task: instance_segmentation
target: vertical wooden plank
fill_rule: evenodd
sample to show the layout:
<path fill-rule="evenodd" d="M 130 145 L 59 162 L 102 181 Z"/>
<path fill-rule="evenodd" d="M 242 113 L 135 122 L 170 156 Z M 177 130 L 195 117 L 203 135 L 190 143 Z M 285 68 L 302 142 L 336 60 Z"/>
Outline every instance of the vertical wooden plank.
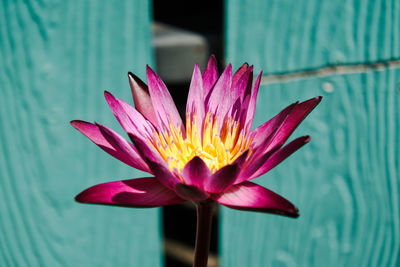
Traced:
<path fill-rule="evenodd" d="M 0 165 L 0 266 L 161 266 L 159 209 L 141 210 L 110 207 L 81 205 L 73 201 L 74 196 L 86 187 L 102 182 L 127 178 L 139 177 L 143 174 L 110 157 L 71 127 L 68 121 L 75 119 L 95 120 L 120 130 L 103 97 L 103 91 L 107 89 L 129 102 L 131 97 L 126 72 L 132 71 L 143 77 L 146 63 L 152 63 L 150 39 L 150 2 L 145 0 L 125 1 L 37 1 L 7 0 L 0 3 L 0 134 L 1 142 Z"/>
<path fill-rule="evenodd" d="M 255 181 L 285 196 L 299 207 L 301 216 L 296 220 L 275 216 L 222 209 L 222 235 L 221 258 L 222 266 L 396 266 L 400 263 L 400 208 L 399 203 L 400 181 L 400 143 L 399 70 L 382 69 L 378 72 L 327 77 L 323 78 L 316 77 L 288 83 L 263 86 L 260 90 L 255 120 L 258 125 L 270 118 L 291 102 L 305 99 L 318 95 L 325 95 L 322 103 L 305 121 L 295 133 L 295 137 L 310 133 L 312 139 L 310 143 L 276 168 Z M 255 65 L 255 69 L 264 69 L 264 74 L 285 73 L 296 70 L 313 69 L 328 65 L 357 63 L 364 64 L 379 61 L 388 61 L 400 57 L 399 26 L 400 2 L 391 0 L 343 1 L 244 1 L 227 1 L 227 61 L 232 62 L 237 66 L 245 61 Z"/>
<path fill-rule="evenodd" d="M 287 104 L 299 99 L 303 100 L 316 95 L 324 95 L 323 102 L 303 123 L 293 135 L 296 137 L 310 133 L 312 139 L 310 143 L 273 170 L 255 181 L 286 197 L 298 206 L 301 216 L 296 220 L 270 215 L 234 211 L 227 209 L 222 209 L 222 266 L 398 266 L 400 246 L 400 207 L 399 203 L 400 183 L 399 177 L 400 169 L 400 94 L 397 89 L 400 70 L 392 70 L 373 73 L 331 77 L 327 79 L 315 79 L 290 83 L 265 86 L 261 88 L 258 103 L 260 107 L 254 121 L 258 125 L 276 113 Z M 323 92 L 322 86 L 328 82 L 332 84 L 334 91 L 330 93 Z"/>
<path fill-rule="evenodd" d="M 400 2 L 396 0 L 356 0 L 346 1 L 334 0 L 330 1 L 306 0 L 293 1 L 271 0 L 258 0 L 254 1 L 235 0 L 226 2 L 226 23 L 227 27 L 226 38 L 226 49 L 229 61 L 239 65 L 246 60 L 257 68 L 261 68 L 267 73 L 283 72 L 313 68 L 334 64 L 360 63 L 371 62 L 400 58 Z"/>

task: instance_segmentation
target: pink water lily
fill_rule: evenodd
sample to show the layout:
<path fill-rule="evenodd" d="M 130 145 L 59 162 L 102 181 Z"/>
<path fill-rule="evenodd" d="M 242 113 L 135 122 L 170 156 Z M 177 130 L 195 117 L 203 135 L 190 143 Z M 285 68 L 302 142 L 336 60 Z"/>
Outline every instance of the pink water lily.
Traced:
<path fill-rule="evenodd" d="M 110 182 L 96 185 L 85 190 L 76 197 L 77 202 L 134 207 L 156 207 L 188 201 L 196 202 L 213 201 L 234 209 L 272 213 L 293 217 L 298 217 L 298 209 L 286 199 L 268 189 L 249 181 L 269 171 L 310 140 L 309 136 L 300 137 L 284 145 L 289 137 L 298 125 L 320 101 L 321 97 L 312 98 L 304 102 L 291 104 L 274 117 L 254 130 L 251 129 L 261 77 L 261 72 L 253 85 L 253 67 L 245 63 L 233 74 L 230 63 L 221 75 L 218 74 L 215 58 L 212 55 L 203 74 L 196 64 L 192 78 L 187 102 L 185 124 L 180 115 L 164 83 L 151 68 L 147 66 L 147 76 L 148 86 L 133 74 L 129 73 L 129 80 L 132 91 L 135 108 L 105 91 L 105 97 L 114 115 L 130 138 L 131 143 L 111 129 L 101 124 L 75 120 L 70 123 L 82 133 L 101 148 L 119 160 L 133 167 L 148 173 L 150 177 Z"/>
<path fill-rule="evenodd" d="M 194 267 L 207 267 L 213 203 L 218 203 L 234 209 L 272 213 L 298 218 L 298 209 L 286 199 L 268 189 L 249 181 L 269 171 L 310 140 L 309 136 L 300 137 L 284 145 L 289 137 L 298 125 L 320 101 L 321 97 L 312 98 L 304 102 L 291 104 L 270 120 L 255 129 L 251 130 L 262 72 L 258 76 L 253 87 L 253 67 L 245 63 L 233 74 L 230 63 L 219 77 L 215 58 L 211 56 L 203 75 L 197 65 L 195 65 L 189 91 L 184 124 L 164 83 L 151 68 L 147 66 L 147 76 L 148 86 L 133 74 L 129 73 L 129 77 L 135 108 L 105 91 L 105 98 L 117 119 L 130 138 L 131 143 L 111 129 L 101 124 L 81 121 L 71 121 L 72 125 L 101 148 L 119 160 L 137 169 L 149 173 L 151 177 L 117 181 L 95 185 L 81 192 L 76 198 L 77 202 L 133 207 L 154 207 L 191 201 L 197 205 L 197 229 L 194 262 Z"/>

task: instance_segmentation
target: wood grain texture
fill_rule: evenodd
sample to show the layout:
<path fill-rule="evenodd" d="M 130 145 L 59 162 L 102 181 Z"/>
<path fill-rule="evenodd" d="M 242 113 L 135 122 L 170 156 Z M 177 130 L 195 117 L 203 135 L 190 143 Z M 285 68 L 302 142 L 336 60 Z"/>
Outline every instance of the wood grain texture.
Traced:
<path fill-rule="evenodd" d="M 226 23 L 227 27 L 226 38 L 226 49 L 229 61 L 239 65 L 245 61 L 255 65 L 256 69 L 262 68 L 265 74 L 301 70 L 335 64 L 354 64 L 400 58 L 400 1 L 394 0 L 356 0 L 348 1 L 334 0 L 330 1 L 308 0 L 295 1 L 291 0 L 258 0 L 254 1 L 238 0 L 226 1 Z"/>
<path fill-rule="evenodd" d="M 265 214 L 235 211 L 227 209 L 222 209 L 222 266 L 400 266 L 400 205 L 399 201 L 400 185 L 400 94 L 397 87 L 400 79 L 400 70 L 389 70 L 380 72 L 339 76 L 265 86 L 260 89 L 255 124 L 259 125 L 271 117 L 288 104 L 297 100 L 304 100 L 317 95 L 324 95 L 322 102 L 294 133 L 294 137 L 309 134 L 312 141 L 280 165 L 255 181 L 284 196 L 298 206 L 301 214 L 299 220 Z M 330 83 L 330 94 L 324 91 L 327 87 Z"/>
<path fill-rule="evenodd" d="M 307 134 L 312 136 L 311 142 L 273 170 L 256 181 L 286 197 L 299 207 L 301 217 L 296 220 L 271 215 L 250 213 L 222 209 L 222 222 L 221 261 L 223 266 L 400 266 L 400 206 L 399 202 L 400 184 L 400 94 L 398 87 L 400 80 L 400 69 L 383 69 L 360 74 L 348 74 L 309 78 L 304 80 L 264 86 L 260 89 L 255 121 L 259 125 L 274 115 L 289 103 L 324 94 L 323 102 L 303 123 L 295 133 L 295 137 Z M 341 1 L 261 1 L 227 1 L 227 60 L 237 66 L 245 61 L 255 65 L 255 69 L 263 69 L 266 75 L 276 73 L 289 74 L 293 71 L 316 70 L 320 67 L 339 64 L 364 64 L 400 58 L 400 2 L 395 0 Z"/>
<path fill-rule="evenodd" d="M 152 63 L 150 40 L 150 3 L 144 0 L 126 1 L 54 1 L 8 0 L 0 2 L 0 136 L 1 140 L 0 169 L 0 266 L 161 266 L 159 209 L 144 210 L 84 205 L 73 202 L 74 196 L 88 186 L 107 181 L 138 177 L 142 174 L 107 155 L 69 125 L 71 119 L 81 119 L 103 123 L 121 132 L 103 97 L 103 91 L 107 89 L 129 102 L 132 102 L 126 73 L 131 71 L 143 77 L 146 63 Z"/>

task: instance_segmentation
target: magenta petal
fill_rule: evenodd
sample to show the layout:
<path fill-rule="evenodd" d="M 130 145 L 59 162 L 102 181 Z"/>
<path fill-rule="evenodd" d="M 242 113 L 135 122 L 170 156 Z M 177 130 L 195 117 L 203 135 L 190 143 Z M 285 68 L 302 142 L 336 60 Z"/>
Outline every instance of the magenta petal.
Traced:
<path fill-rule="evenodd" d="M 190 86 L 187 102 L 186 110 L 186 114 L 190 116 L 194 115 L 197 121 L 198 131 L 199 135 L 201 133 L 202 123 L 205 115 L 204 96 L 203 82 L 200 70 L 196 63 L 193 73 L 191 81 Z"/>
<path fill-rule="evenodd" d="M 181 182 L 179 178 L 167 168 L 164 166 L 155 162 L 148 162 L 149 167 L 154 175 L 155 175 L 156 179 L 165 186 L 171 189 L 172 190 L 174 190 L 176 184 Z"/>
<path fill-rule="evenodd" d="M 240 131 L 245 127 L 246 119 L 246 115 L 248 108 L 249 98 L 251 93 L 251 89 L 253 76 L 253 66 L 249 66 L 246 70 L 236 82 L 234 85 L 232 82 L 231 91 L 231 102 L 232 104 L 229 113 L 231 117 L 240 122 Z"/>
<path fill-rule="evenodd" d="M 251 94 L 246 112 L 245 126 L 244 127 L 246 130 L 246 132 L 250 132 L 250 131 L 254 117 L 258 92 L 262 76 L 262 72 L 261 70 L 257 78 L 252 91 L 251 90 Z"/>
<path fill-rule="evenodd" d="M 96 124 L 106 140 L 117 150 L 122 152 L 129 156 L 132 160 L 133 161 L 140 165 L 138 169 L 150 171 L 149 170 L 147 165 L 139 155 L 139 154 L 136 148 L 130 143 L 119 135 L 114 131 L 107 127 L 97 123 Z"/>
<path fill-rule="evenodd" d="M 133 167 L 146 172 L 151 172 L 145 162 L 141 158 L 138 153 L 130 151 L 129 154 L 122 150 L 118 149 L 111 144 L 104 136 L 100 130 L 98 126 L 88 122 L 75 120 L 76 121 L 71 121 L 71 125 L 87 137 L 102 149 L 114 157 L 123 162 Z M 114 132 L 115 138 L 124 139 Z"/>
<path fill-rule="evenodd" d="M 239 67 L 234 74 L 232 80 L 232 87 L 234 87 L 236 83 L 242 76 L 247 70 L 249 67 L 248 63 L 247 62 L 243 64 L 241 64 L 243 65 Z"/>
<path fill-rule="evenodd" d="M 247 150 L 233 162 L 232 165 L 236 165 L 235 164 L 239 166 L 239 168 L 242 168 L 245 163 L 246 163 L 249 152 L 249 150 Z"/>
<path fill-rule="evenodd" d="M 208 180 L 212 173 L 202 159 L 197 156 L 196 156 L 186 164 L 182 171 L 181 175 L 186 184 L 196 186 L 202 189 L 203 187 L 204 181 Z"/>
<path fill-rule="evenodd" d="M 164 83 L 158 75 L 157 75 L 148 65 L 146 71 L 149 90 L 153 106 L 158 119 L 160 129 L 164 130 L 169 131 L 169 126 L 171 122 L 177 129 L 181 129 L 182 133 L 185 134 L 184 126 L 175 104 L 167 88 Z"/>
<path fill-rule="evenodd" d="M 129 71 L 128 76 L 130 85 L 134 103 L 137 110 L 148 120 L 154 125 L 157 125 L 157 119 L 152 103 L 148 88 L 146 84 L 139 78 L 135 75 Z"/>
<path fill-rule="evenodd" d="M 281 126 L 274 135 L 273 139 L 269 145 L 269 147 L 273 147 L 278 145 L 283 145 L 292 133 L 306 116 L 314 109 L 317 104 L 321 101 L 322 97 L 317 97 L 310 99 L 299 104 L 294 107 Z"/>
<path fill-rule="evenodd" d="M 187 185 L 182 183 L 178 183 L 175 187 L 175 192 L 176 192 L 178 196 L 186 200 L 196 202 L 202 201 L 210 197 L 209 196 L 206 192 L 205 192 L 199 188 L 193 185 Z"/>
<path fill-rule="evenodd" d="M 252 145 L 256 148 L 260 146 L 261 145 L 265 149 L 268 144 L 268 142 L 270 142 L 273 135 L 279 128 L 287 117 L 292 111 L 293 109 L 298 103 L 297 102 L 290 105 L 284 109 L 271 119 L 266 122 L 262 125 L 258 127 L 254 130 L 251 132 L 253 138 Z"/>
<path fill-rule="evenodd" d="M 264 164 L 253 173 L 249 178 L 249 179 L 253 179 L 262 175 L 270 170 L 276 166 L 293 153 L 306 144 L 310 141 L 310 137 L 308 136 L 304 136 L 296 139 L 292 141 L 288 144 L 271 155 Z"/>
<path fill-rule="evenodd" d="M 274 153 L 280 148 L 276 147 L 273 149 L 268 151 L 263 154 L 257 156 L 257 155 L 252 156 L 251 158 L 247 160 L 245 167 L 241 169 L 241 171 L 237 177 L 236 182 L 235 180 L 234 184 L 238 184 L 244 181 L 249 180 L 254 173 L 259 170 L 259 169 L 271 156 Z"/>
<path fill-rule="evenodd" d="M 236 101 L 236 99 L 240 98 L 241 103 L 242 102 L 246 91 L 250 94 L 251 90 L 253 75 L 253 66 L 251 66 L 245 69 L 247 70 L 243 74 L 242 72 L 240 77 L 238 77 L 234 75 L 232 81 L 231 89 L 232 95 L 232 101 Z M 238 80 L 234 81 L 235 77 Z"/>
<path fill-rule="evenodd" d="M 215 84 L 218 79 L 218 74 L 217 63 L 214 55 L 211 55 L 210 59 L 209 59 L 207 67 L 204 72 L 203 76 L 204 96 L 207 96 L 209 93 L 213 88 Z"/>
<path fill-rule="evenodd" d="M 212 196 L 213 199 L 219 203 L 230 208 L 239 210 L 263 212 L 277 214 L 292 217 L 299 217 L 298 209 L 294 205 L 284 198 L 270 190 L 251 182 L 243 182 L 243 183 L 230 187 L 229 189 L 222 193 Z"/>
<path fill-rule="evenodd" d="M 225 70 L 221 75 L 213 89 L 206 97 L 206 111 L 216 115 L 217 122 L 220 127 L 222 126 L 222 121 L 224 117 L 231 107 L 232 103 L 231 98 L 231 93 L 232 71 L 232 67 L 230 63 Z"/>
<path fill-rule="evenodd" d="M 173 190 L 175 187 L 176 183 L 181 182 L 179 178 L 167 168 L 167 164 L 156 151 L 143 141 L 139 138 L 129 134 L 129 136 L 136 147 L 141 156 L 145 161 L 156 178 L 165 186 Z"/>
<path fill-rule="evenodd" d="M 220 169 L 216 172 L 208 179 L 204 185 L 205 192 L 206 191 L 212 193 L 218 193 L 222 192 L 227 188 L 232 185 L 236 178 L 240 170 L 239 166 L 236 164 L 232 165 L 227 165 Z"/>
<path fill-rule="evenodd" d="M 154 129 L 152 125 L 135 109 L 131 106 L 120 99 L 117 99 L 110 93 L 105 90 L 104 95 L 113 113 L 125 131 L 141 137 L 144 138 L 149 137 L 153 133 Z"/>
<path fill-rule="evenodd" d="M 133 207 L 156 207 L 180 203 L 185 201 L 176 195 L 176 193 L 162 185 L 154 178 L 142 178 L 118 181 L 111 182 L 95 185 L 85 190 L 75 197 L 76 201 L 83 203 L 111 205 Z"/>
<path fill-rule="evenodd" d="M 143 159 L 158 163 L 166 166 L 166 163 L 157 151 L 153 148 L 152 144 L 149 144 L 140 138 L 129 133 L 128 134 L 129 136 L 134 145 L 137 149 L 138 152 Z"/>

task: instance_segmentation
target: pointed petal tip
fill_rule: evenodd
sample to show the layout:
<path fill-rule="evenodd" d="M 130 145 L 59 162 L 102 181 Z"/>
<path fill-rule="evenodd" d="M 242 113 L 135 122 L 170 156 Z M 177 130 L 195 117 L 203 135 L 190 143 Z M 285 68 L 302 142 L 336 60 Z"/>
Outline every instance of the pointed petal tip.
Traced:
<path fill-rule="evenodd" d="M 84 190 L 77 195 L 76 195 L 74 199 L 76 202 L 83 203 L 87 203 L 87 200 L 85 196 L 88 194 L 86 194 L 88 189 L 86 189 Z"/>
<path fill-rule="evenodd" d="M 146 65 L 146 72 L 150 72 L 154 73 L 154 71 L 147 63 Z"/>
<path fill-rule="evenodd" d="M 308 101 L 315 101 L 316 103 L 316 105 L 321 101 L 323 97 L 322 96 L 318 96 L 313 98 L 312 98 Z"/>
<path fill-rule="evenodd" d="M 292 209 L 290 209 L 283 211 L 275 211 L 271 213 L 275 214 L 280 215 L 295 219 L 299 217 L 300 216 L 299 211 L 297 208 L 298 207 L 293 206 Z"/>
<path fill-rule="evenodd" d="M 104 91 L 104 96 L 106 99 L 107 100 L 110 98 L 115 98 L 109 91 L 105 90 Z"/>
<path fill-rule="evenodd" d="M 204 162 L 200 157 L 196 155 L 197 156 L 195 156 L 187 163 L 191 162 L 204 163 Z"/>
<path fill-rule="evenodd" d="M 305 139 L 304 142 L 307 143 L 311 141 L 311 137 L 309 136 L 304 136 Z"/>
<path fill-rule="evenodd" d="M 269 213 L 284 216 L 295 219 L 299 217 L 300 216 L 298 208 L 293 205 L 291 206 L 293 207 L 285 210 L 278 210 L 270 211 L 266 212 Z M 255 211 L 257 211 L 256 209 Z"/>
<path fill-rule="evenodd" d="M 72 120 L 71 122 L 70 120 L 70 125 L 76 129 L 79 130 L 80 126 L 84 125 L 91 124 L 91 123 L 81 120 Z"/>
<path fill-rule="evenodd" d="M 127 75 L 130 82 L 136 82 L 136 81 L 138 77 L 134 74 L 132 72 L 128 71 Z"/>
<path fill-rule="evenodd" d="M 314 97 L 303 102 L 309 102 L 307 101 L 311 102 L 315 102 L 316 104 L 316 105 L 321 101 L 323 97 L 321 96 L 316 96 L 318 97 Z"/>
<path fill-rule="evenodd" d="M 70 123 L 70 125 L 74 127 L 75 129 L 76 127 L 81 121 L 77 120 L 76 120 L 71 120 Z"/>
<path fill-rule="evenodd" d="M 286 216 L 292 218 L 296 219 L 297 218 L 300 216 L 299 211 L 297 207 L 293 205 L 292 209 L 281 213 L 282 214 L 278 213 L 278 214 Z"/>
<path fill-rule="evenodd" d="M 146 84 L 136 75 L 131 72 L 128 72 L 128 76 L 130 83 L 133 83 L 133 85 L 137 85 L 141 87 L 141 88 L 145 88 L 146 86 Z"/>

